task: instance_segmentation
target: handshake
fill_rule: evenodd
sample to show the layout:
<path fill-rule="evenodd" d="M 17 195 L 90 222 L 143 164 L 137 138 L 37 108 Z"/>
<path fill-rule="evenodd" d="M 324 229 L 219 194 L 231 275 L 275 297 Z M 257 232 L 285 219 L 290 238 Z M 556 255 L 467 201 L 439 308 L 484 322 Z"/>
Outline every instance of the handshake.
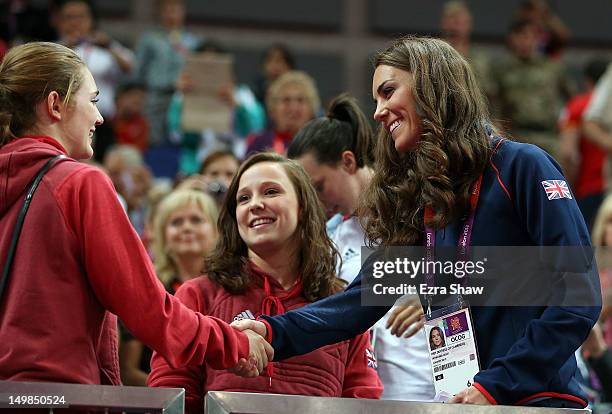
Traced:
<path fill-rule="evenodd" d="M 248 358 L 241 358 L 235 366 L 230 371 L 237 375 L 244 377 L 256 377 L 260 375 L 268 363 L 272 361 L 274 354 L 274 350 L 270 344 L 265 340 L 267 333 L 266 324 L 255 320 L 243 319 L 229 324 L 235 329 L 241 331 L 247 335 L 249 342 L 249 353 Z"/>

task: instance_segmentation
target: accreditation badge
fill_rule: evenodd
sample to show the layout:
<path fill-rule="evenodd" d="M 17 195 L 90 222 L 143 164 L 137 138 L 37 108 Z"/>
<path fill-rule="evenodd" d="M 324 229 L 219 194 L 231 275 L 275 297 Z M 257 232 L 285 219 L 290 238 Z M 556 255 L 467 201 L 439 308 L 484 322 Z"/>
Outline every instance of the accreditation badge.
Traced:
<path fill-rule="evenodd" d="M 445 308 L 437 310 L 426 316 L 424 328 L 428 342 L 429 353 L 437 401 L 446 401 L 462 390 L 472 385 L 474 376 L 478 373 L 480 369 L 473 326 L 469 306 L 465 301 Z"/>

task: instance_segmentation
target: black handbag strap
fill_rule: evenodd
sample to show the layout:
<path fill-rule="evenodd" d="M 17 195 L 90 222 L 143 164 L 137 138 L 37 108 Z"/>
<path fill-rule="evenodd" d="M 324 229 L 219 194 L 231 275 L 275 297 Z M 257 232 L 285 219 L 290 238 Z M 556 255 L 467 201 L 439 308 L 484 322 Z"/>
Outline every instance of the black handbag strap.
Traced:
<path fill-rule="evenodd" d="M 38 172 L 31 185 L 26 195 L 21 209 L 18 215 L 8 252 L 2 275 L 2 279 L 0 281 L 0 301 L 1 303 L 4 290 L 7 284 L 18 241 L 25 218 L 27 212 L 33 196 L 38 186 L 46 172 L 52 167 L 57 160 L 67 158 L 64 154 L 59 154 L 49 159 Z"/>

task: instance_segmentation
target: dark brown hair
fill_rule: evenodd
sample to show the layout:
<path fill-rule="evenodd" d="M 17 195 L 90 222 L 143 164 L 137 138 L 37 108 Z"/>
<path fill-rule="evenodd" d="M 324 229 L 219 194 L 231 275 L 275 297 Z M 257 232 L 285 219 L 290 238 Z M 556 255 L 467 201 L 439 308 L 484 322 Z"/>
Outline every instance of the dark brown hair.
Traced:
<path fill-rule="evenodd" d="M 205 271 L 210 279 L 218 283 L 230 293 L 237 294 L 245 292 L 249 286 L 250 280 L 247 268 L 248 260 L 248 250 L 238 231 L 236 215 L 237 202 L 236 197 L 240 180 L 245 171 L 257 164 L 267 162 L 280 164 L 294 187 L 301 210 L 298 226 L 300 240 L 298 264 L 302 280 L 304 297 L 311 302 L 338 292 L 345 286 L 345 282 L 336 276 L 336 263 L 339 258 L 338 252 L 326 232 L 324 212 L 308 175 L 298 163 L 275 153 L 268 152 L 254 154 L 242 164 L 232 181 L 222 206 L 218 222 L 219 239 L 215 248 L 205 264 Z"/>
<path fill-rule="evenodd" d="M 69 48 L 55 43 L 43 42 L 32 42 L 11 48 L 0 65 L 0 146 L 23 135 L 36 124 L 36 105 L 44 100 L 52 91 L 56 91 L 63 100 L 64 104 L 68 104 L 73 93 L 77 91 L 82 81 L 85 65 L 78 55 Z"/>
<path fill-rule="evenodd" d="M 421 136 L 415 149 L 406 153 L 400 153 L 395 149 L 394 142 L 386 129 L 380 128 L 375 153 L 375 174 L 369 186 L 363 195 L 359 215 L 371 244 L 385 246 L 414 244 L 420 242 L 423 232 L 423 212 L 425 207 L 431 207 L 435 214 L 430 224 L 439 230 L 462 216 L 468 207 L 471 186 L 483 171 L 492 153 L 492 148 L 486 126 L 491 124 L 485 101 L 470 66 L 460 54 L 442 40 L 409 36 L 397 40 L 389 47 L 375 56 L 374 66 L 387 65 L 410 73 L 414 83 L 412 96 L 421 122 Z"/>

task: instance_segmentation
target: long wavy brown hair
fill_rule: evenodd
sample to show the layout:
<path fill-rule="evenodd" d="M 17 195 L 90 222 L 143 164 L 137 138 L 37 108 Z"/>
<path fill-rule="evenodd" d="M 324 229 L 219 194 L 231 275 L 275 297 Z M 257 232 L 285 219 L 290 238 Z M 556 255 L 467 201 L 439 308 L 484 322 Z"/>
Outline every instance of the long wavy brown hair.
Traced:
<path fill-rule="evenodd" d="M 219 239 L 215 248 L 205 263 L 205 271 L 210 279 L 218 283 L 230 293 L 237 294 L 245 292 L 249 286 L 250 280 L 248 269 L 248 249 L 239 234 L 236 216 L 237 201 L 236 197 L 241 177 L 250 168 L 259 163 L 268 162 L 280 164 L 291 182 L 297 195 L 300 211 L 298 226 L 300 241 L 298 262 L 303 288 L 303 296 L 311 302 L 326 297 L 343 289 L 346 283 L 336 276 L 336 263 L 341 257 L 326 232 L 324 211 L 309 177 L 302 167 L 296 162 L 275 153 L 259 153 L 250 157 L 242 164 L 229 187 L 218 219 Z"/>
<path fill-rule="evenodd" d="M 369 186 L 362 196 L 359 215 L 371 244 L 385 246 L 414 244 L 420 242 L 423 233 L 424 207 L 431 207 L 435 213 L 430 225 L 438 230 L 458 219 L 468 210 L 471 186 L 483 171 L 493 151 L 487 128 L 491 123 L 485 100 L 470 66 L 464 58 L 447 43 L 436 39 L 409 36 L 398 39 L 390 47 L 374 56 L 374 68 L 384 64 L 410 73 L 413 79 L 413 98 L 417 113 L 421 119 L 421 137 L 415 149 L 406 153 L 398 153 L 391 136 L 384 128 L 380 128 L 375 151 L 375 174 Z"/>

